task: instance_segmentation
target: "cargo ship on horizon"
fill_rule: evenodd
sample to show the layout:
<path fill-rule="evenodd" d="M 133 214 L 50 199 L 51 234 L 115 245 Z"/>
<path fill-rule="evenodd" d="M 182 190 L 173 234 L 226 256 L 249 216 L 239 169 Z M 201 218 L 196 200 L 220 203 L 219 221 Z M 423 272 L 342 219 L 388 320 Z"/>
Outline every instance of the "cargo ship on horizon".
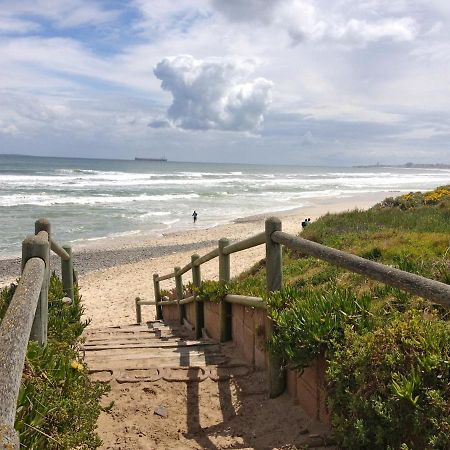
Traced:
<path fill-rule="evenodd" d="M 166 162 L 168 161 L 166 157 L 156 158 L 147 158 L 135 157 L 134 160 L 137 161 L 144 161 L 161 162 Z"/>

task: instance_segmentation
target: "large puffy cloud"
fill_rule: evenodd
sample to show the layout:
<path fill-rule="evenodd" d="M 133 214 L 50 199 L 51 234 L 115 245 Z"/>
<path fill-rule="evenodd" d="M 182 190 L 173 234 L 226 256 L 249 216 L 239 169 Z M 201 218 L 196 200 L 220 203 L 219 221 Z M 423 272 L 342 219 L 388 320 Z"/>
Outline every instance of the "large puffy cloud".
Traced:
<path fill-rule="evenodd" d="M 168 110 L 168 118 L 174 126 L 186 129 L 194 129 L 205 130 L 210 129 L 240 131 L 252 131 L 259 127 L 263 120 L 271 99 L 272 82 L 264 78 L 250 79 L 256 64 L 250 60 L 241 60 L 234 58 L 214 58 L 196 59 L 188 55 L 181 55 L 175 57 L 165 58 L 157 64 L 154 70 L 155 76 L 161 80 L 161 87 L 172 94 L 174 100 Z"/>

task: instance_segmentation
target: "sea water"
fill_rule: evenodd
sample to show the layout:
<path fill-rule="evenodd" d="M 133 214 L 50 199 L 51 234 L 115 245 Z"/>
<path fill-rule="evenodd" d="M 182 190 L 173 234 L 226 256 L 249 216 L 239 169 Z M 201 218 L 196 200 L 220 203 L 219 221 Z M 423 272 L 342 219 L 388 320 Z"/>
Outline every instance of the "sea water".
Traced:
<path fill-rule="evenodd" d="M 364 168 L 277 166 L 201 163 L 35 157 L 11 155 L 0 155 L 0 259 L 20 254 L 20 244 L 26 235 L 32 233 L 35 218 L 45 217 L 51 220 L 58 242 L 68 242 L 144 233 L 160 233 L 192 226 L 192 213 L 195 209 L 199 215 L 196 226 L 207 227 L 232 221 L 237 218 L 272 211 L 282 211 L 312 205 L 319 198 L 337 198 L 348 197 L 358 193 L 370 193 L 384 191 L 401 192 L 430 189 L 450 182 L 450 170 L 376 167 Z"/>

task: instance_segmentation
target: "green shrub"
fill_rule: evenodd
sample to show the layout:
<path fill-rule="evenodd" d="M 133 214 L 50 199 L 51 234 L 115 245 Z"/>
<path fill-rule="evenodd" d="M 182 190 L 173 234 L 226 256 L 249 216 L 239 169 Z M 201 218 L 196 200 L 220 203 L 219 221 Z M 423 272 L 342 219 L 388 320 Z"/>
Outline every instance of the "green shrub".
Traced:
<path fill-rule="evenodd" d="M 85 366 L 79 361 L 76 350 L 65 344 L 50 341 L 46 347 L 42 348 L 32 341 L 29 345 L 18 399 L 15 426 L 20 435 L 21 446 L 28 449 L 95 449 L 101 444 L 101 440 L 95 432 L 96 422 L 101 410 L 99 403 L 100 397 L 105 393 L 106 387 L 98 383 L 90 383 Z"/>
<path fill-rule="evenodd" d="M 350 327 L 346 328 L 345 337 L 341 342 L 330 363 L 327 375 L 330 383 L 330 403 L 335 433 L 342 447 L 348 449 L 363 449 L 370 448 L 376 450 L 410 448 L 415 450 L 426 449 L 448 449 L 450 444 L 450 330 L 448 324 L 434 316 L 413 310 L 396 316 L 390 323 L 382 323 L 373 330 L 362 334 Z"/>
<path fill-rule="evenodd" d="M 193 287 L 194 292 L 196 293 L 200 300 L 217 302 L 222 300 L 224 296 L 229 293 L 229 285 L 223 282 L 208 280 L 204 280 L 199 287 Z"/>
<path fill-rule="evenodd" d="M 275 332 L 269 344 L 271 351 L 280 355 L 291 367 L 304 368 L 315 358 L 322 355 L 343 337 L 345 327 L 350 326 L 358 330 L 372 327 L 373 317 L 369 311 L 371 300 L 368 295 L 356 296 L 350 290 L 342 289 L 309 289 L 299 290 L 290 286 L 281 291 L 272 294 L 268 299 L 269 313 L 275 324 Z"/>

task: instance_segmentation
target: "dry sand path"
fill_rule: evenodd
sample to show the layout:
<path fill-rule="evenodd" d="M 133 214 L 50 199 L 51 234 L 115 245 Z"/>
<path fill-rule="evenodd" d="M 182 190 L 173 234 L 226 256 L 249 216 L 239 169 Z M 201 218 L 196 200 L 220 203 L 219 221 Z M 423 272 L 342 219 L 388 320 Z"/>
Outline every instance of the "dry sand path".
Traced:
<path fill-rule="evenodd" d="M 99 433 L 103 441 L 102 450 L 223 449 L 279 449 L 322 448 L 333 443 L 329 430 L 323 425 L 309 418 L 287 394 L 275 399 L 268 399 L 266 373 L 250 365 L 240 358 L 232 342 L 220 344 L 210 340 L 195 340 L 193 332 L 177 325 L 168 326 L 158 322 L 152 323 L 95 329 L 91 328 L 86 334 L 86 340 L 83 349 L 94 380 L 109 381 L 112 389 L 104 400 L 105 404 L 114 400 L 113 408 L 102 413 L 98 421 Z"/>

